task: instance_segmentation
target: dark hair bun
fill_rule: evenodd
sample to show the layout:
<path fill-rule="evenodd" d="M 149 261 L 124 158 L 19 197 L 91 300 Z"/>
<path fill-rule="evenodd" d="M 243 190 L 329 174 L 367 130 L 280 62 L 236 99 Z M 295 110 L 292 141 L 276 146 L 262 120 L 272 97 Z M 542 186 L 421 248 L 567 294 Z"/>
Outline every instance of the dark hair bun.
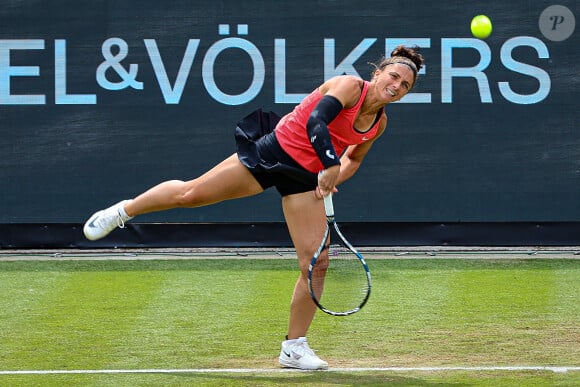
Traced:
<path fill-rule="evenodd" d="M 408 47 L 402 45 L 398 45 L 391 53 L 391 57 L 403 57 L 408 59 L 412 61 L 415 65 L 418 72 L 422 68 L 424 64 L 424 60 L 423 56 L 419 53 L 420 49 L 418 46 Z"/>

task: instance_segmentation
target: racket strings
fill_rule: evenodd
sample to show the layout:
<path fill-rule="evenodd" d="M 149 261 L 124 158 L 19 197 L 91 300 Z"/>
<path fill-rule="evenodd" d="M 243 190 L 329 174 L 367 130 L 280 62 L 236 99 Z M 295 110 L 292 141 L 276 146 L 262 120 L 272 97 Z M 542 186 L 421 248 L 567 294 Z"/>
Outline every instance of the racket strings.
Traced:
<path fill-rule="evenodd" d="M 370 286 L 365 269 L 356 253 L 348 247 L 336 233 L 331 233 L 331 240 L 322 251 L 312 271 L 311 285 L 315 296 L 324 311 L 340 314 L 358 310 L 366 300 Z"/>

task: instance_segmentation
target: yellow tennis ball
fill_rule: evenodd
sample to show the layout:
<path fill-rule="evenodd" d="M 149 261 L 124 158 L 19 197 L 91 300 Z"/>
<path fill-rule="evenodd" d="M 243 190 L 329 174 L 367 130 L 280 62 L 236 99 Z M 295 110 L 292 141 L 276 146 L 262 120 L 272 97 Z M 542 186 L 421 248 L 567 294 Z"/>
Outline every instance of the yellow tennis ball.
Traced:
<path fill-rule="evenodd" d="M 477 15 L 472 19 L 471 24 L 471 31 L 474 37 L 481 39 L 485 39 L 491 34 L 492 30 L 492 24 L 490 19 L 485 15 Z"/>

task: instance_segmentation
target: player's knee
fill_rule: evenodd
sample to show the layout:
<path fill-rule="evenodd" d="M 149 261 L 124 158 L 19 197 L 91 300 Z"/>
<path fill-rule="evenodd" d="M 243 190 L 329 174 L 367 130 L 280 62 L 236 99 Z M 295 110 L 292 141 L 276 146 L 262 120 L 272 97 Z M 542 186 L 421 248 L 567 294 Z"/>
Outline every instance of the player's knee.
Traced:
<path fill-rule="evenodd" d="M 198 190 L 195 185 L 190 182 L 186 182 L 177 180 L 174 180 L 173 183 L 175 188 L 175 193 L 174 200 L 176 207 L 186 208 L 191 207 L 195 207 L 199 201 L 199 195 Z"/>
<path fill-rule="evenodd" d="M 329 265 L 328 256 L 324 250 L 317 259 L 316 264 L 313 268 L 313 273 L 317 272 L 323 274 L 325 273 Z M 299 256 L 299 265 L 301 273 L 304 277 L 307 277 L 309 269 L 312 259 L 314 255 L 314 251 L 304 255 L 301 260 Z"/>
<path fill-rule="evenodd" d="M 321 253 L 317 260 L 316 264 L 313 268 L 313 271 L 317 271 L 321 273 L 326 272 L 329 266 L 329 261 L 327 252 L 326 251 L 322 253 Z"/>

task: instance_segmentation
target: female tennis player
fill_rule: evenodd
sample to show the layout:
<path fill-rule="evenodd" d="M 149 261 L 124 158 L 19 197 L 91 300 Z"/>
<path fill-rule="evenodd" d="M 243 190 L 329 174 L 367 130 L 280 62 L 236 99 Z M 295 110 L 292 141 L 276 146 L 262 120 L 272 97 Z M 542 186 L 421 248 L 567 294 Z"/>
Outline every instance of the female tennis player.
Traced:
<path fill-rule="evenodd" d="M 299 263 L 300 272 L 291 301 L 288 334 L 282 344 L 279 361 L 282 366 L 303 369 L 325 369 L 329 366 L 311 350 L 306 340 L 306 335 L 317 309 L 309 294 L 307 283 L 308 266 L 324 232 L 326 220 L 322 197 L 337 191 L 336 187 L 354 175 L 375 140 L 385 131 L 387 120 L 384 108 L 387 104 L 400 100 L 414 86 L 424 61 L 418 47 L 397 46 L 389 57 L 375 65 L 370 82 L 354 76 L 336 76 L 319 86 L 288 114 L 280 119 L 274 114 L 258 110 L 238 122 L 235 134 L 238 151 L 198 178 L 189 181 L 171 180 L 156 185 L 133 199 L 125 200 L 92 215 L 84 225 L 84 235 L 90 240 L 96 240 L 104 237 L 117 227 L 123 228 L 126 222 L 138 215 L 176 208 L 193 208 L 258 194 L 271 187 L 276 187 L 282 198 L 282 208 Z"/>

